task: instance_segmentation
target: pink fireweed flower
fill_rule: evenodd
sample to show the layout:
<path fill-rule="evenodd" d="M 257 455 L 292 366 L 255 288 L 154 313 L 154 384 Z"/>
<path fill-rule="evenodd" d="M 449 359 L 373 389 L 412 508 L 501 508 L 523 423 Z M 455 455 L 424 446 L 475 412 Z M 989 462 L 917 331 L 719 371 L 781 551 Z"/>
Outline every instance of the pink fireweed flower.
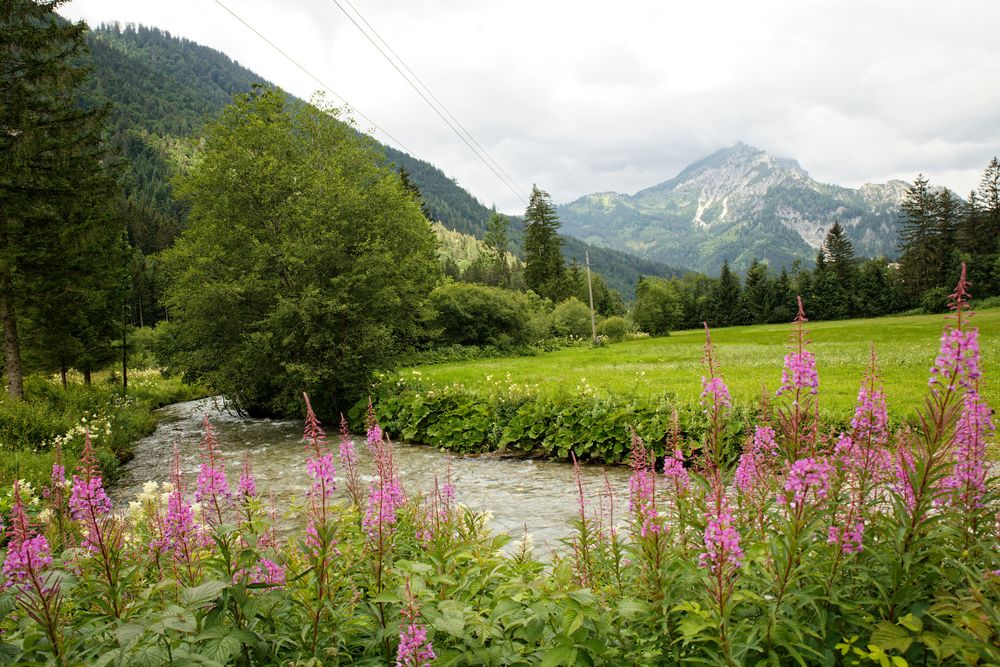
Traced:
<path fill-rule="evenodd" d="M 196 484 L 195 498 L 197 502 L 228 500 L 232 496 L 224 470 L 224 462 L 220 457 L 218 451 L 219 445 L 215 430 L 206 412 L 203 418 L 202 426 L 204 433 L 201 443 L 201 454 L 202 462 Z"/>
<path fill-rule="evenodd" d="M 804 350 L 800 352 L 791 353 L 785 356 L 782 374 L 782 383 L 775 396 L 780 396 L 787 391 L 806 390 L 813 394 L 817 394 L 819 382 L 814 355 L 808 351 Z"/>
<path fill-rule="evenodd" d="M 859 390 L 855 412 L 850 424 L 852 429 L 852 436 L 854 441 L 861 442 L 875 446 L 886 446 L 889 440 L 888 415 L 885 397 L 881 386 L 872 389 L 864 382 Z"/>
<path fill-rule="evenodd" d="M 370 447 L 382 441 L 383 437 L 383 432 L 379 424 L 375 423 L 367 430 L 367 443 Z"/>
<path fill-rule="evenodd" d="M 241 569 L 234 573 L 231 581 L 235 584 L 243 580 L 248 584 L 264 584 L 263 591 L 279 590 L 286 584 L 286 572 L 284 566 L 262 557 L 259 562 L 249 569 Z"/>
<path fill-rule="evenodd" d="M 982 507 L 982 499 L 986 492 L 986 446 L 995 431 L 990 408 L 976 391 L 968 391 L 965 396 L 963 410 L 955 430 L 954 439 L 954 464 L 950 475 L 941 481 L 940 489 L 950 494 L 950 500 L 953 505 L 969 509 Z"/>
<path fill-rule="evenodd" d="M 394 479 L 376 480 L 370 483 L 367 511 L 362 520 L 362 527 L 370 538 L 375 539 L 381 534 L 392 533 L 397 519 L 396 510 L 405 503 L 405 498 L 398 480 Z"/>
<path fill-rule="evenodd" d="M 2 568 L 5 578 L 5 587 L 25 586 L 33 576 L 38 574 L 52 563 L 51 550 L 45 535 L 37 534 L 16 544 L 12 542 L 8 547 L 8 551 Z"/>
<path fill-rule="evenodd" d="M 777 445 L 773 428 L 769 426 L 757 426 L 749 446 L 741 455 L 734 477 L 735 486 L 744 494 L 749 494 L 761 486 L 766 481 L 769 470 L 777 454 Z"/>
<path fill-rule="evenodd" d="M 243 460 L 243 465 L 241 475 L 238 482 L 237 489 L 237 496 L 241 499 L 245 500 L 257 497 L 257 489 L 255 479 L 248 455 Z"/>
<path fill-rule="evenodd" d="M 665 530 L 664 520 L 659 515 L 656 502 L 656 476 L 651 463 L 651 455 L 635 432 L 633 430 L 632 435 L 631 468 L 632 472 L 629 482 L 629 511 L 633 514 L 635 525 L 643 538 L 661 533 Z"/>
<path fill-rule="evenodd" d="M 955 313 L 949 316 L 955 323 L 946 327 L 942 335 L 940 352 L 931 370 L 929 385 L 936 394 L 942 387 L 948 392 L 955 384 L 974 391 L 980 376 L 978 329 L 967 327 L 965 321 L 974 314 L 968 308 L 968 282 L 966 276 L 966 266 L 963 261 L 960 278 L 954 292 L 949 297 L 949 308 Z"/>
<path fill-rule="evenodd" d="M 959 385 L 966 388 L 972 388 L 981 376 L 979 361 L 980 354 L 977 328 L 962 330 L 947 328 L 942 335 L 940 351 L 930 371 L 931 376 L 927 384 L 936 391 L 953 380 Z"/>
<path fill-rule="evenodd" d="M 410 581 L 406 580 L 406 593 L 407 605 L 401 609 L 401 617 L 406 623 L 400 634 L 400 641 L 397 650 L 396 667 L 428 667 L 436 657 L 432 647 L 432 643 L 428 641 L 426 628 L 418 622 L 419 610 L 410 589 Z"/>
<path fill-rule="evenodd" d="M 709 509 L 706 515 L 706 527 L 704 535 L 705 552 L 699 554 L 699 566 L 710 569 L 713 574 L 727 576 L 736 572 L 741 566 L 744 554 L 740 544 L 740 535 L 734 526 L 733 516 L 722 488 L 717 488 L 709 502 Z"/>
<path fill-rule="evenodd" d="M 25 511 L 18 482 L 16 480 L 13 486 L 13 502 L 10 512 L 10 529 L 8 537 L 7 552 L 2 568 L 5 579 L 4 587 L 23 587 L 39 575 L 52 561 L 51 550 L 46 538 L 34 530 Z"/>
<path fill-rule="evenodd" d="M 307 393 L 303 393 L 303 397 L 305 401 L 307 409 L 304 431 L 304 437 L 308 446 L 312 448 L 316 454 L 321 454 L 325 448 L 326 444 L 326 435 L 316 415 L 313 410 Z"/>
<path fill-rule="evenodd" d="M 350 467 L 357 464 L 357 457 L 353 442 L 350 437 L 346 419 L 341 415 L 339 447 L 339 455 L 341 463 L 346 467 Z"/>
<path fill-rule="evenodd" d="M 902 497 L 908 509 L 912 512 L 916 506 L 916 496 L 911 477 L 915 469 L 915 463 L 912 453 L 909 448 L 909 443 L 904 440 L 899 443 L 894 458 L 894 480 L 891 487 L 897 494 Z"/>
<path fill-rule="evenodd" d="M 664 460 L 664 469 L 663 473 L 666 480 L 674 485 L 676 491 L 689 490 L 689 474 L 684 465 L 684 457 L 681 450 L 678 448 L 674 450 L 673 456 L 666 456 Z"/>
<path fill-rule="evenodd" d="M 105 519 L 111 512 L 112 504 L 103 486 L 103 482 L 98 472 L 98 468 L 89 434 L 89 428 L 85 432 L 84 447 L 79 465 L 73 477 L 71 493 L 68 504 L 72 518 L 83 525 L 84 531 L 83 547 L 92 552 L 101 551 L 102 533 L 105 528 Z"/>
<path fill-rule="evenodd" d="M 811 457 L 797 460 L 792 464 L 785 475 L 784 490 L 784 495 L 778 498 L 778 502 L 787 503 L 794 507 L 799 507 L 808 500 L 818 501 L 826 499 L 829 493 L 830 479 L 834 469 L 824 457 Z"/>
<path fill-rule="evenodd" d="M 864 521 L 857 517 L 846 525 L 831 525 L 828 530 L 828 543 L 833 544 L 839 544 L 843 553 L 847 554 L 856 553 L 860 553 L 863 549 L 863 539 L 865 527 Z M 839 517 L 843 521 L 843 517 Z"/>
<path fill-rule="evenodd" d="M 707 405 L 711 403 L 721 408 L 727 408 L 731 407 L 731 397 L 727 386 L 721 377 L 715 377 L 707 378 L 702 376 L 702 390 L 701 395 L 702 399 L 709 398 L 709 401 L 702 400 L 702 405 Z"/>
<path fill-rule="evenodd" d="M 306 471 L 313 480 L 309 493 L 310 497 L 328 499 L 332 497 L 336 488 L 335 479 L 336 471 L 332 451 L 316 458 L 308 458 L 306 462 Z"/>
<path fill-rule="evenodd" d="M 801 295 L 797 298 L 798 306 L 798 312 L 794 321 L 795 325 L 792 341 L 792 351 L 785 356 L 782 374 L 782 384 L 776 392 L 777 397 L 788 391 L 797 393 L 805 389 L 812 394 L 817 394 L 819 382 L 814 355 L 805 348 L 808 343 L 807 332 L 803 326 L 808 320 L 805 315 Z"/>

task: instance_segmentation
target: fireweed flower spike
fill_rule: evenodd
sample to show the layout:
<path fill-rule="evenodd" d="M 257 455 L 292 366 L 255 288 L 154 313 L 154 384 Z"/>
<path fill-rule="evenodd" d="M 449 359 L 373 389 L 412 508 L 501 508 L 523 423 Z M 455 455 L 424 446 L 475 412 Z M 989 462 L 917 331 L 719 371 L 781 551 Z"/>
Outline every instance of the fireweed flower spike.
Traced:
<path fill-rule="evenodd" d="M 709 417 L 710 425 L 706 450 L 707 466 L 716 473 L 722 468 L 723 463 L 722 459 L 723 439 L 722 435 L 724 418 L 731 407 L 731 397 L 727 386 L 717 368 L 713 355 L 713 351 L 710 333 L 707 323 L 703 323 L 706 337 L 703 360 L 708 372 L 708 377 L 702 376 L 702 382 L 701 403 Z"/>
<path fill-rule="evenodd" d="M 781 384 L 775 396 L 790 396 L 791 404 L 778 407 L 777 422 L 784 456 L 789 461 L 793 461 L 803 455 L 814 453 L 819 430 L 818 404 L 816 399 L 819 383 L 815 359 L 812 353 L 805 348 L 809 344 L 808 333 L 804 326 L 807 321 L 801 297 L 797 297 L 798 309 L 790 344 L 790 352 L 785 356 Z"/>
<path fill-rule="evenodd" d="M 111 511 L 111 502 L 105 491 L 94 453 L 88 428 L 86 429 L 84 447 L 79 464 L 73 478 L 69 504 L 71 516 L 82 525 L 84 533 L 83 547 L 92 553 L 103 553 L 108 546 L 104 543 L 109 536 L 105 534 L 109 525 L 108 516 Z"/>
<path fill-rule="evenodd" d="M 632 450 L 630 459 L 632 472 L 629 482 L 629 509 L 634 518 L 634 525 L 642 539 L 665 531 L 665 523 L 658 513 L 656 503 L 656 475 L 651 462 L 651 454 L 633 429 L 632 434 Z"/>
<path fill-rule="evenodd" d="M 406 594 L 407 604 L 401 610 L 402 619 L 406 624 L 400 633 L 400 639 L 397 651 L 396 667 L 428 667 L 436 657 L 431 642 L 427 640 L 427 632 L 425 627 L 418 622 L 419 612 L 415 599 L 411 592 L 409 579 L 406 583 Z"/>
<path fill-rule="evenodd" d="M 206 413 L 203 418 L 202 428 L 204 433 L 201 443 L 201 454 L 202 461 L 196 483 L 195 500 L 200 503 L 207 504 L 215 513 L 210 515 L 210 522 L 220 526 L 224 522 L 223 517 L 224 510 L 232 498 L 232 494 L 224 470 L 224 462 L 220 457 L 218 451 L 219 446 L 218 439 Z"/>
<path fill-rule="evenodd" d="M 15 481 L 13 488 L 13 504 L 10 511 L 9 541 L 7 545 L 7 553 L 2 570 L 6 579 L 4 583 L 5 587 L 17 587 L 27 590 L 40 581 L 43 572 L 52 562 L 51 552 L 48 542 L 45 537 L 34 530 L 24 508 L 19 482 Z M 45 586 L 36 586 L 41 593 Z"/>

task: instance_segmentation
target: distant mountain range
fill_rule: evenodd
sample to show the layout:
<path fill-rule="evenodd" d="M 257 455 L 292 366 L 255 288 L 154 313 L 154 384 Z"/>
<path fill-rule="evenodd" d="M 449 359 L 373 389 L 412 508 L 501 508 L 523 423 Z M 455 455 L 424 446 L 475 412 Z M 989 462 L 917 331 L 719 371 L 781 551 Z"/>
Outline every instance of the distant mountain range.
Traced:
<path fill-rule="evenodd" d="M 716 274 L 726 259 L 738 272 L 746 269 L 753 259 L 765 260 L 774 270 L 790 266 L 796 260 L 811 263 L 831 226 L 839 220 L 860 256 L 897 255 L 897 211 L 908 185 L 900 180 L 853 189 L 816 182 L 794 160 L 778 159 L 757 148 L 739 142 L 688 166 L 672 179 L 630 195 L 608 192 L 587 195 L 557 208 L 565 232 L 587 242 L 632 253 L 639 257 Z"/>
<path fill-rule="evenodd" d="M 154 28 L 112 25 L 98 27 L 87 34 L 93 66 L 93 81 L 87 96 L 93 105 L 111 101 L 111 132 L 127 163 L 126 188 L 135 219 L 130 225 L 134 241 L 148 254 L 169 246 L 184 225 L 185 209 L 172 197 L 171 176 L 184 169 L 196 153 L 205 124 L 217 116 L 236 94 L 249 92 L 254 84 L 271 84 L 219 52 Z M 434 165 L 387 146 L 380 146 L 390 162 L 409 171 L 411 182 L 419 188 L 429 217 L 452 230 L 483 238 L 491 211 Z M 608 247 L 594 247 L 567 236 L 563 250 L 567 261 L 582 260 L 588 251 L 593 268 L 627 299 L 632 297 L 640 275 L 673 276 L 680 272 L 658 261 L 640 258 Z M 520 256 L 524 222 L 514 217 L 511 227 L 511 250 Z"/>

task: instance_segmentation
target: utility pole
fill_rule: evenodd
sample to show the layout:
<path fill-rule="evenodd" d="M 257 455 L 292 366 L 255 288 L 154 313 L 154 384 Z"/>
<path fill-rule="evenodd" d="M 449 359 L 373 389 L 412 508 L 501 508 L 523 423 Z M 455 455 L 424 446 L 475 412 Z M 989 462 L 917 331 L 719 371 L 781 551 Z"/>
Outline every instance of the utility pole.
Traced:
<path fill-rule="evenodd" d="M 594 308 L 594 304 L 589 257 L 589 251 L 585 251 L 585 258 L 590 306 L 590 310 L 592 329 L 592 341 L 595 346 L 599 345 L 600 343 L 596 333 L 596 321 Z"/>

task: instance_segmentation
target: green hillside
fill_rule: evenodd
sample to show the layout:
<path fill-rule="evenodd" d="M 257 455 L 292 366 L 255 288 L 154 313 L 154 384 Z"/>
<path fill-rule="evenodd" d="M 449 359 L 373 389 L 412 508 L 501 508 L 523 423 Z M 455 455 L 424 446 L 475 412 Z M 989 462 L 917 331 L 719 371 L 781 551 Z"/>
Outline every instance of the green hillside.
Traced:
<path fill-rule="evenodd" d="M 87 35 L 94 67 L 89 103 L 98 104 L 106 100 L 111 103 L 111 132 L 128 166 L 125 185 L 133 244 L 148 255 L 169 246 L 184 225 L 185 211 L 173 198 L 169 179 L 193 159 L 204 124 L 214 118 L 236 94 L 247 92 L 256 84 L 272 85 L 222 53 L 151 27 L 107 25 L 95 29 Z M 383 145 L 388 161 L 405 169 L 422 194 L 426 213 L 449 229 L 483 238 L 490 210 L 433 164 Z M 568 260 L 583 261 L 584 252 L 589 249 L 592 266 L 629 299 L 641 275 L 672 275 L 678 272 L 658 262 L 639 259 L 622 252 L 591 247 L 577 240 L 566 238 L 563 251 Z M 519 255 L 523 227 L 516 218 L 511 227 L 511 251 Z"/>

